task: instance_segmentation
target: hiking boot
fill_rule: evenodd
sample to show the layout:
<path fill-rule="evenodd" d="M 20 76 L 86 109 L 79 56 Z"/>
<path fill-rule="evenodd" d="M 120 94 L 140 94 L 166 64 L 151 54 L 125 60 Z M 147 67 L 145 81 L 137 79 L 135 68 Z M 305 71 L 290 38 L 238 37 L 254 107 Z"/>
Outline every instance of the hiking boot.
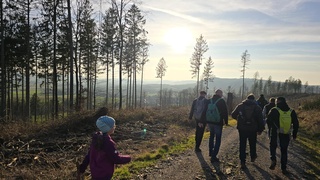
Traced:
<path fill-rule="evenodd" d="M 257 158 L 257 156 L 253 156 L 255 157 L 251 157 L 251 162 L 255 162 L 255 161 Z"/>
<path fill-rule="evenodd" d="M 217 162 L 221 162 L 220 161 L 217 157 L 211 157 L 211 163 Z"/>
<path fill-rule="evenodd" d="M 276 161 L 274 160 L 273 160 L 269 168 L 269 169 L 274 170 L 276 165 Z"/>
<path fill-rule="evenodd" d="M 201 149 L 199 148 L 195 148 L 195 152 L 201 152 Z"/>
<path fill-rule="evenodd" d="M 287 175 L 290 173 L 285 169 L 282 169 L 282 174 Z"/>
<path fill-rule="evenodd" d="M 242 170 L 246 170 L 247 168 L 247 167 L 245 163 L 246 162 L 241 162 L 241 168 Z"/>

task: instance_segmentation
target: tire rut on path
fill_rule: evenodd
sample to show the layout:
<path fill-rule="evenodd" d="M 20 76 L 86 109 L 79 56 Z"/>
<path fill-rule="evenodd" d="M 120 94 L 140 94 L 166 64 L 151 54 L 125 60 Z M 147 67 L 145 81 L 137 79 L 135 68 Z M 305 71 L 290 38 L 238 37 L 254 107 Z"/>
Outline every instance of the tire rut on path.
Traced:
<path fill-rule="evenodd" d="M 212 163 L 211 164 L 208 149 L 208 139 L 204 139 L 201 144 L 201 148 L 202 152 L 196 153 L 191 149 L 187 150 L 183 153 L 179 155 L 171 156 L 166 159 L 161 161 L 154 166 L 145 169 L 134 179 L 145 179 L 150 180 L 169 179 L 173 180 L 182 179 L 188 180 L 219 179 L 310 179 L 310 176 L 306 172 L 309 168 L 307 164 L 307 158 L 302 155 L 304 153 L 300 147 L 291 143 L 288 152 L 288 163 L 287 168 L 290 173 L 287 175 L 282 175 L 280 167 L 280 162 L 279 147 L 277 150 L 277 165 L 275 170 L 270 170 L 269 167 L 270 163 L 269 154 L 269 142 L 265 130 L 257 139 L 257 151 L 258 157 L 255 162 L 250 162 L 249 147 L 247 144 L 247 165 L 248 169 L 244 171 L 240 170 L 239 149 L 239 141 L 238 132 L 235 127 L 229 126 L 223 129 L 222 141 L 218 157 L 221 161 Z"/>

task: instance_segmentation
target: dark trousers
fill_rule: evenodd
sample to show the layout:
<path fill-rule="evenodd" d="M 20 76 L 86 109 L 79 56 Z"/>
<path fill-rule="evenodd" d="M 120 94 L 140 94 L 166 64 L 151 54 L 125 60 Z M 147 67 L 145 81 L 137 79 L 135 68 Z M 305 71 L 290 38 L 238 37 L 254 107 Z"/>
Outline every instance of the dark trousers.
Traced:
<path fill-rule="evenodd" d="M 254 132 L 244 131 L 239 130 L 240 148 L 239 147 L 240 152 L 239 157 L 240 157 L 240 161 L 244 163 L 246 160 L 246 152 L 247 140 L 249 140 L 250 151 L 250 155 L 252 159 L 253 158 L 257 156 L 256 151 L 257 133 L 258 132 Z"/>
<path fill-rule="evenodd" d="M 283 134 L 279 133 L 278 135 L 276 133 L 272 133 L 270 141 L 270 158 L 272 161 L 276 161 L 276 150 L 278 141 L 278 137 L 279 137 L 280 148 L 281 152 L 281 168 L 282 170 L 286 170 L 287 160 L 288 157 L 287 156 L 288 148 L 290 140 L 290 135 L 288 134 Z"/>
<path fill-rule="evenodd" d="M 201 144 L 203 137 L 206 125 L 206 122 L 205 124 L 204 122 L 202 127 L 199 127 L 197 121 L 196 123 L 196 128 L 195 137 L 195 141 L 196 143 L 195 148 L 199 148 Z"/>
<path fill-rule="evenodd" d="M 223 127 L 221 125 L 209 124 L 208 123 L 209 130 L 210 128 L 209 146 L 209 156 L 210 154 L 212 158 L 216 158 L 217 155 L 219 151 L 221 143 L 222 131 Z"/>

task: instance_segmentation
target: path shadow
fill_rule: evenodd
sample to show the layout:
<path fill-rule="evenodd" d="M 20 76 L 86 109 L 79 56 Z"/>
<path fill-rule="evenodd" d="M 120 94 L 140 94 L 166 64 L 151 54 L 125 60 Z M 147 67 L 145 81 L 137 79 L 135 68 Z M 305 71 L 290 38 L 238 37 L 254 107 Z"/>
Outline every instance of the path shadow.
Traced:
<path fill-rule="evenodd" d="M 263 143 L 259 141 L 257 141 L 257 145 L 260 145 L 262 148 L 264 148 L 265 150 L 269 151 L 269 146 L 267 146 Z M 267 145 L 269 145 L 269 142 L 268 143 Z M 269 140 L 268 140 L 269 141 Z"/>
<path fill-rule="evenodd" d="M 196 153 L 196 154 L 198 158 L 204 173 L 207 180 L 210 180 L 217 179 L 213 173 L 211 168 L 209 164 L 206 161 L 203 156 L 201 152 L 200 152 Z M 217 175 L 218 173 L 218 172 L 216 168 L 215 165 L 214 168 L 216 169 Z"/>
<path fill-rule="evenodd" d="M 248 168 L 244 170 L 241 170 L 246 174 L 247 178 L 247 179 L 254 180 L 255 180 L 255 179 L 250 172 Z"/>
<path fill-rule="evenodd" d="M 269 180 L 272 179 L 272 175 L 268 172 L 264 170 L 260 167 L 255 164 L 253 164 L 253 165 L 262 176 L 265 180 Z"/>

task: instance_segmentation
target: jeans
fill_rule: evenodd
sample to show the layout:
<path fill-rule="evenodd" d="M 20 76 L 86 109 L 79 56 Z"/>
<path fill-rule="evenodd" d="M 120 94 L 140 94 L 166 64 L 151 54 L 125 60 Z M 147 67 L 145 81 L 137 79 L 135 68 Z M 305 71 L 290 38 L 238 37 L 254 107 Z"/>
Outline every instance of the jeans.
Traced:
<path fill-rule="evenodd" d="M 276 161 L 276 152 L 278 137 L 279 137 L 280 146 L 281 154 L 281 168 L 282 170 L 286 170 L 287 160 L 287 153 L 290 140 L 290 135 L 286 134 L 283 134 L 279 133 L 278 135 L 274 133 L 272 133 L 270 143 L 270 158 L 272 161 Z"/>
<path fill-rule="evenodd" d="M 216 158 L 217 154 L 218 154 L 221 143 L 222 130 L 222 126 L 221 125 L 209 124 L 208 125 L 210 130 L 209 145 L 209 156 L 210 154 L 212 158 Z M 216 138 L 215 141 L 214 143 L 214 138 Z"/>
<path fill-rule="evenodd" d="M 199 148 L 201 144 L 203 137 L 206 125 L 207 124 L 203 123 L 203 127 L 199 127 L 197 122 L 196 124 L 196 128 L 195 137 L 195 141 L 196 143 L 195 148 Z"/>
<path fill-rule="evenodd" d="M 256 151 L 257 133 L 258 132 L 242 131 L 239 130 L 240 148 L 239 147 L 240 152 L 240 156 L 239 154 L 240 160 L 243 163 L 247 162 L 246 161 L 246 154 L 247 138 L 249 141 L 250 150 L 250 154 L 251 158 L 253 158 L 257 157 Z"/>

